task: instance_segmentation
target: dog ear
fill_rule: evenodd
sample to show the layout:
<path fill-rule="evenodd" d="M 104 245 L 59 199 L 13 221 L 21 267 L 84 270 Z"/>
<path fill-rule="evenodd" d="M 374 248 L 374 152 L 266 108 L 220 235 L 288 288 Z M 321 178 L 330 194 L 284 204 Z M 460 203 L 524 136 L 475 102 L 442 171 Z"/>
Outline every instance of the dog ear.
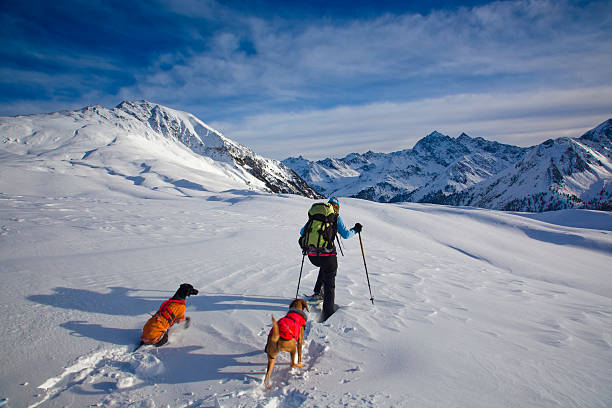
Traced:
<path fill-rule="evenodd" d="M 302 299 L 299 300 L 301 301 L 303 308 L 305 308 L 309 313 L 309 308 L 307 302 Z"/>

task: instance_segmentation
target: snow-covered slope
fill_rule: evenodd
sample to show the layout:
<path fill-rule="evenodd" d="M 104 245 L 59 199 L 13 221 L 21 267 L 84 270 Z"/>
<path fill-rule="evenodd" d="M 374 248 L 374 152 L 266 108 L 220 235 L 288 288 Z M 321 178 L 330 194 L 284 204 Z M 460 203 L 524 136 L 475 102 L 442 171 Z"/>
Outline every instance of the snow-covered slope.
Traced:
<path fill-rule="evenodd" d="M 76 174 L 86 177 L 99 172 L 122 178 L 126 181 L 153 190 L 166 190 L 183 195 L 189 195 L 204 189 L 204 185 L 216 191 L 247 187 L 259 191 L 298 194 L 313 197 L 318 196 L 304 181 L 280 162 L 261 157 L 248 148 L 227 138 L 191 114 L 143 101 L 122 103 L 112 110 L 96 105 L 77 111 L 68 111 L 39 115 L 0 118 L 0 156 L 4 165 L 18 171 L 31 168 L 41 171 Z"/>
<path fill-rule="evenodd" d="M 548 141 L 528 149 L 493 142 L 480 138 L 472 138 L 464 134 L 455 139 L 435 132 L 420 140 L 413 149 L 386 154 L 369 152 L 363 155 L 352 154 L 342 159 L 328 159 L 312 162 L 302 158 L 291 158 L 283 161 L 317 190 L 328 195 L 337 194 L 384 202 L 420 202 L 475 206 L 493 209 L 527 211 L 543 211 L 566 208 L 612 209 L 612 140 L 612 118 L 578 139 L 563 138 Z M 329 169 L 342 169 L 341 173 Z"/>
<path fill-rule="evenodd" d="M 527 215 L 419 204 L 384 204 L 356 199 L 342 199 L 342 215 L 346 223 L 361 222 L 363 242 L 375 304 L 371 304 L 358 237 L 345 241 L 336 282 L 336 301 L 341 307 L 326 323 L 316 323 L 314 308 L 307 326 L 303 369 L 290 369 L 287 353 L 279 355 L 269 392 L 261 386 L 266 366 L 265 344 L 272 316 L 283 317 L 296 290 L 302 256 L 296 238 L 312 200 L 294 195 L 272 195 L 244 189 L 217 193 L 206 183 L 198 196 L 180 196 L 167 189 L 149 190 L 144 198 L 141 186 L 94 171 L 85 178 L 74 172 L 36 171 L 6 173 L 0 168 L 0 326 L 0 406 L 7 407 L 378 407 L 575 407 L 606 408 L 612 404 L 612 278 L 612 213 L 572 210 Z M 187 300 L 187 313 L 193 321 L 188 331 L 178 326 L 171 331 L 169 344 L 159 349 L 144 348 L 132 353 L 146 319 L 184 282 L 192 283 L 201 293 Z M 311 292 L 318 270 L 306 261 L 299 292 Z"/>

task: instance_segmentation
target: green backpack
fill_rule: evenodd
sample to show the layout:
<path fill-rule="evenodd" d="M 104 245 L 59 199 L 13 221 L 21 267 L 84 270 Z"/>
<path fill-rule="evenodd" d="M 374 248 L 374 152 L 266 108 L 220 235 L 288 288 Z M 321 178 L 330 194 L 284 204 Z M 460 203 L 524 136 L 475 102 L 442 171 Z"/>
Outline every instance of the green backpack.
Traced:
<path fill-rule="evenodd" d="M 336 238 L 337 226 L 337 216 L 331 203 L 314 203 L 308 212 L 308 220 L 300 237 L 298 242 L 303 251 L 303 254 L 312 253 L 335 253 L 334 239 Z"/>

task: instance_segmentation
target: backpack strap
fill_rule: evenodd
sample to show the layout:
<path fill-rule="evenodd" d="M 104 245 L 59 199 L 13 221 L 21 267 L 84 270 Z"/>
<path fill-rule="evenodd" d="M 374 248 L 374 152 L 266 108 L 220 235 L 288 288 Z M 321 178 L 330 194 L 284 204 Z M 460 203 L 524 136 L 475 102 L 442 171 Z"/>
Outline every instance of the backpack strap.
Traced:
<path fill-rule="evenodd" d="M 322 215 L 324 214 L 315 214 L 313 215 L 309 214 L 309 221 L 312 220 L 316 220 L 325 223 L 333 223 L 337 218 L 336 219 L 336 214 L 330 214 L 327 216 Z"/>

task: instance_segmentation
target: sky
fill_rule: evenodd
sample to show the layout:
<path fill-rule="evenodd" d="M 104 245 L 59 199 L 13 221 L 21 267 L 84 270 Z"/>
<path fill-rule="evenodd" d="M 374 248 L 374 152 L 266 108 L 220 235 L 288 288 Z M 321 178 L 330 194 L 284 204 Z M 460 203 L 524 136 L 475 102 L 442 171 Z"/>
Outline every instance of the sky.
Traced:
<path fill-rule="evenodd" d="M 307 158 L 342 157 L 351 152 L 389 152 L 410 148 L 421 138 L 435 130 L 456 138 L 462 133 L 519 146 L 532 146 L 552 137 L 577 137 L 612 116 L 612 1 L 519 0 L 505 1 L 332 1 L 196 0 L 102 1 L 43 1 L 1 0 L 0 5 L 0 115 L 8 116 L 78 109 L 88 105 L 114 106 L 125 100 L 146 100 L 190 113 L 258 153 L 276 159 L 301 155 Z"/>

